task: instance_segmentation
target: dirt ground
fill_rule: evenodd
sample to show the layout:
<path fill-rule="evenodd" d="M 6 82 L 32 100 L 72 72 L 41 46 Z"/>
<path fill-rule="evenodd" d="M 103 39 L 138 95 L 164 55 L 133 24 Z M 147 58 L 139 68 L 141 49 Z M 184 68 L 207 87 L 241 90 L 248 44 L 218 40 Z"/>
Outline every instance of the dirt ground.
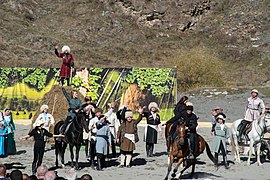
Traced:
<path fill-rule="evenodd" d="M 155 156 L 147 158 L 145 152 L 145 143 L 143 142 L 144 124 L 143 122 L 139 127 L 139 134 L 140 140 L 136 145 L 131 168 L 118 168 L 120 157 L 118 158 L 107 159 L 107 165 L 109 166 L 102 171 L 97 171 L 90 168 L 90 164 L 86 159 L 84 151 L 84 147 L 81 148 L 79 161 L 81 169 L 77 171 L 78 177 L 88 172 L 96 180 L 112 180 L 127 179 L 131 180 L 164 179 L 167 169 L 167 158 L 165 142 L 165 138 L 163 137 L 158 140 L 158 143 L 155 147 Z M 230 169 L 226 170 L 222 164 L 217 171 L 213 164 L 207 156 L 205 151 L 198 159 L 198 162 L 196 166 L 194 178 L 199 179 L 270 179 L 270 160 L 265 161 L 262 166 L 258 166 L 255 162 L 255 156 L 252 157 L 252 164 L 249 166 L 246 165 L 247 156 L 243 154 L 241 156 L 241 164 L 234 162 L 234 156 L 233 156 L 229 150 L 228 159 L 230 164 Z M 228 119 L 227 121 L 228 125 L 235 120 L 243 117 L 244 104 L 249 96 L 249 94 L 239 94 L 222 97 L 213 97 L 211 98 L 190 96 L 191 103 L 192 101 L 194 105 L 196 114 L 200 117 L 198 133 L 202 135 L 211 147 L 213 138 L 210 134 L 210 115 L 211 111 L 215 106 L 219 106 L 223 107 L 224 111 L 227 115 Z M 5 164 L 7 167 L 9 172 L 15 169 L 20 169 L 25 173 L 31 174 L 31 166 L 33 158 L 33 141 L 29 140 L 25 141 L 19 141 L 18 137 L 22 135 L 26 135 L 30 129 L 31 123 L 21 123 L 21 121 L 17 121 L 15 135 L 18 154 L 4 158 L 0 158 L 0 162 Z M 43 163 L 47 165 L 50 169 L 57 171 L 58 175 L 65 177 L 67 172 L 71 169 L 70 165 L 69 151 L 66 151 L 65 158 L 66 167 L 59 169 L 55 169 L 55 159 L 54 150 L 47 150 L 43 159 Z M 181 178 L 184 179 L 189 179 L 189 175 L 192 169 L 188 169 Z M 270 102 L 268 97 L 264 97 L 265 102 Z M 219 161 L 222 162 L 222 156 L 219 156 Z M 228 150 L 232 149 L 229 145 Z"/>

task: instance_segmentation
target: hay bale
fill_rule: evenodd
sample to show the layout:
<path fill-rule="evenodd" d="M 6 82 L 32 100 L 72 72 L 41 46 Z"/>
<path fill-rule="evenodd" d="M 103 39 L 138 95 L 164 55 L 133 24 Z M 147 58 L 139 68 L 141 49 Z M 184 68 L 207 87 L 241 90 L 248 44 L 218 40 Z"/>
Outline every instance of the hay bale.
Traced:
<path fill-rule="evenodd" d="M 49 107 L 49 114 L 50 112 L 53 116 L 55 120 L 55 125 L 58 121 L 63 120 L 65 120 L 68 110 L 69 107 L 66 99 L 62 91 L 62 87 L 58 85 L 54 85 L 50 91 L 44 95 L 43 99 L 41 100 L 40 105 L 38 108 L 37 106 L 36 112 L 32 120 L 32 126 L 35 121 L 40 113 L 40 107 L 43 104 L 47 104 Z M 83 102 L 84 97 L 83 96 L 79 91 L 78 93 L 78 98 Z M 72 90 L 72 88 L 70 87 L 64 87 L 69 95 Z M 50 132 L 52 133 L 53 132 L 53 128 L 50 128 Z"/>

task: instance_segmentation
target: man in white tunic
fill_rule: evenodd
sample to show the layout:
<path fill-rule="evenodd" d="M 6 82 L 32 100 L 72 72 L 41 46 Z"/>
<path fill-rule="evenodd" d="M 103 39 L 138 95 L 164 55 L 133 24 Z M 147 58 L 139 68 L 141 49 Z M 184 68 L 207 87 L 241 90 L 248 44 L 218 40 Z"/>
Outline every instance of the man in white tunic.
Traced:
<path fill-rule="evenodd" d="M 36 120 L 34 124 L 33 123 L 33 128 L 37 127 L 36 126 L 36 124 L 43 123 L 44 123 L 44 124 L 43 128 L 47 130 L 48 132 L 50 127 L 50 126 L 54 126 L 55 120 L 54 122 L 54 118 L 49 112 L 48 114 L 48 109 L 49 109 L 48 105 L 44 104 L 40 107 L 40 109 L 41 115 L 40 113 Z M 49 138 L 45 136 L 44 139 L 44 141 L 47 141 L 48 139 Z"/>
<path fill-rule="evenodd" d="M 106 114 L 105 112 L 105 116 L 107 120 L 109 123 L 109 127 L 111 135 L 111 144 L 112 156 L 115 157 L 116 157 L 116 152 L 115 141 L 118 129 L 120 125 L 120 121 L 118 119 L 116 114 L 114 113 L 113 112 L 115 105 L 114 103 L 109 103 L 108 106 L 109 111 Z"/>
<path fill-rule="evenodd" d="M 258 90 L 254 89 L 251 92 L 251 97 L 249 97 L 246 105 L 245 110 L 244 120 L 242 120 L 242 121 L 239 128 L 239 132 L 238 141 L 241 142 L 241 137 L 247 125 L 248 124 L 249 124 L 253 121 L 257 119 L 259 116 L 265 112 L 265 105 L 263 101 L 263 100 L 258 97 Z"/>

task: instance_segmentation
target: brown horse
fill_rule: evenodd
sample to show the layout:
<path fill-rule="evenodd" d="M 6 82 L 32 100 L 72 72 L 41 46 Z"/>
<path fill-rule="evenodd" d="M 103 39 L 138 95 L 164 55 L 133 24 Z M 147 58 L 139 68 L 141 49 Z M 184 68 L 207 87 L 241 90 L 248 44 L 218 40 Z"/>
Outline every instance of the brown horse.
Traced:
<path fill-rule="evenodd" d="M 186 131 L 185 121 L 180 121 L 178 125 L 176 130 L 178 135 L 176 139 L 174 141 L 172 145 L 172 150 L 170 151 L 169 158 L 169 162 L 167 174 L 165 178 L 165 180 L 167 180 L 170 172 L 171 171 L 173 163 L 175 156 L 178 160 L 177 164 L 173 171 L 172 177 L 175 177 L 178 169 L 180 165 L 183 161 L 185 157 L 187 157 L 190 153 L 189 145 L 187 140 L 185 131 Z M 211 161 L 215 164 L 216 160 L 211 153 L 208 143 L 206 142 L 202 136 L 198 135 L 199 147 L 198 151 L 194 155 L 194 159 L 189 159 L 188 163 L 187 164 L 181 172 L 180 177 L 184 172 L 187 169 L 192 165 L 192 167 L 191 178 L 194 174 L 196 161 L 196 157 L 203 153 L 203 152 L 206 147 L 207 154 Z"/>
<path fill-rule="evenodd" d="M 168 123 L 163 125 L 166 125 L 165 129 L 165 133 L 166 143 L 168 156 L 169 156 L 170 150 L 171 142 L 172 141 L 168 140 L 168 135 L 169 137 L 170 130 L 173 124 L 174 123 Z"/>

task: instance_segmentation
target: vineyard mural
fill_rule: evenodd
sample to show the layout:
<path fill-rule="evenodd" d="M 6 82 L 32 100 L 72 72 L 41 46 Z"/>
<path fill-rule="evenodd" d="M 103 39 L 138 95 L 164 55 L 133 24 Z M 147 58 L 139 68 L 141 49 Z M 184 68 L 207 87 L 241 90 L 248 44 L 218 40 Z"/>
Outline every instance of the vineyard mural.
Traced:
<path fill-rule="evenodd" d="M 77 89 L 83 96 L 89 95 L 98 106 L 104 109 L 109 102 L 116 102 L 120 106 L 127 104 L 134 112 L 140 106 L 147 106 L 152 101 L 157 102 L 161 108 L 160 116 L 165 120 L 173 116 L 172 110 L 176 102 L 176 74 L 174 69 L 166 68 L 81 68 L 76 70 L 71 78 L 72 86 L 73 89 Z M 13 111 L 14 119 L 28 119 L 30 114 L 34 115 L 39 107 L 43 97 L 51 91 L 55 91 L 55 87 L 59 87 L 59 81 L 58 77 L 59 73 L 59 69 L 55 68 L 0 68 L 0 109 L 9 108 Z M 53 99 L 57 99 L 56 95 Z"/>

